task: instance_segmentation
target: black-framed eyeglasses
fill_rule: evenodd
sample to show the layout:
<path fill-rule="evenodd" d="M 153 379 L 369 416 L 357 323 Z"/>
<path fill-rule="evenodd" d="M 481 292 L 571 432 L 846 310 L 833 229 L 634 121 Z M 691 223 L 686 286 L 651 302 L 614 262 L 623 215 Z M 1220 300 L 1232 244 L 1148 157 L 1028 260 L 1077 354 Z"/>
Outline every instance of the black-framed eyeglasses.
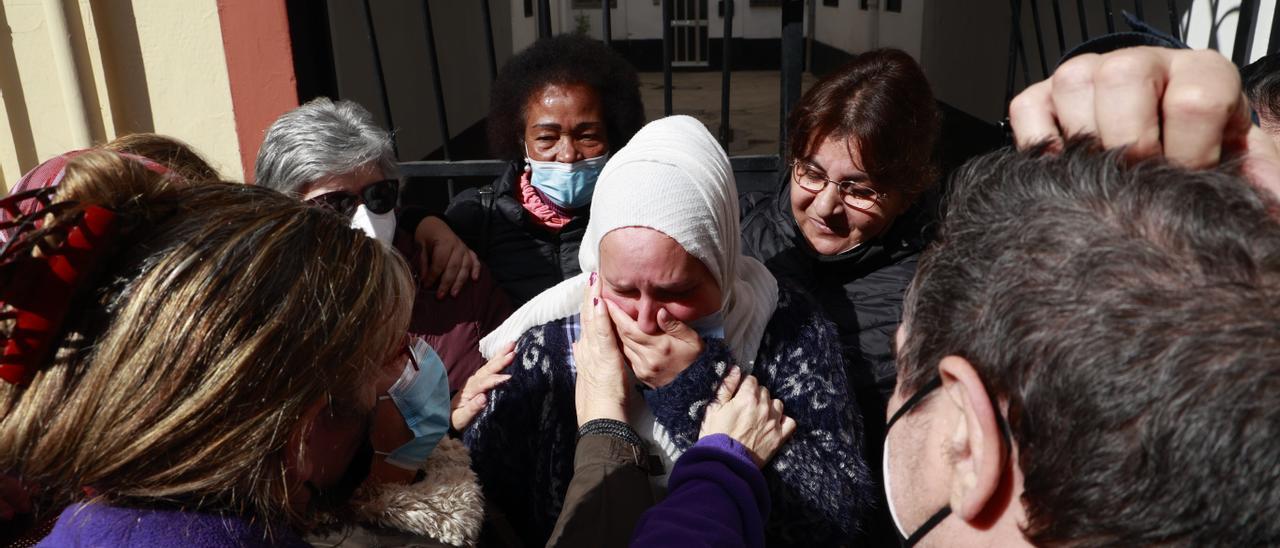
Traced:
<path fill-rule="evenodd" d="M 308 203 L 329 209 L 349 217 L 353 215 L 359 205 L 363 203 L 371 214 L 384 214 L 392 211 L 398 203 L 399 187 L 399 181 L 395 179 L 386 179 L 371 183 L 362 188 L 357 194 L 342 190 L 327 193 L 308 199 Z"/>
<path fill-rule="evenodd" d="M 893 425 L 908 413 L 930 394 L 942 386 L 942 380 L 940 376 L 932 379 L 906 400 L 888 420 L 885 427 L 885 441 L 886 447 L 888 442 L 888 434 Z M 914 546 L 929 532 L 950 515 L 952 511 L 950 505 L 945 505 L 932 514 L 924 523 L 908 536 L 904 536 L 899 532 L 901 543 L 904 548 L 910 548 Z M 1002 434 L 1004 443 L 1003 448 L 1006 460 L 1010 457 L 1012 449 L 1012 433 L 1011 428 L 994 396 L 988 393 L 998 426 Z"/>
<path fill-rule="evenodd" d="M 887 194 L 874 189 L 865 183 L 854 181 L 837 181 L 828 179 L 822 170 L 807 161 L 799 160 L 792 162 L 794 178 L 803 189 L 816 194 L 822 191 L 829 184 L 836 184 L 845 204 L 858 209 L 869 209 L 879 205 L 887 198 Z"/>

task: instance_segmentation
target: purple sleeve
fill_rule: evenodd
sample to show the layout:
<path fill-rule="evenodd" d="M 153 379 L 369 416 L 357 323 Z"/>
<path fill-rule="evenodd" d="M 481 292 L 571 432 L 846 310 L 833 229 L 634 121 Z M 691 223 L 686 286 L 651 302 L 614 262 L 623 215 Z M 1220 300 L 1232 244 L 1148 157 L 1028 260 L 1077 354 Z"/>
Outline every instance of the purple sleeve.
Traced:
<path fill-rule="evenodd" d="M 764 546 L 764 525 L 770 510 L 770 500 L 763 475 L 751 459 L 745 447 L 723 433 L 703 438 L 682 455 L 675 465 L 669 480 L 670 491 L 666 499 L 646 512 L 640 519 L 631 542 L 631 546 Z"/>

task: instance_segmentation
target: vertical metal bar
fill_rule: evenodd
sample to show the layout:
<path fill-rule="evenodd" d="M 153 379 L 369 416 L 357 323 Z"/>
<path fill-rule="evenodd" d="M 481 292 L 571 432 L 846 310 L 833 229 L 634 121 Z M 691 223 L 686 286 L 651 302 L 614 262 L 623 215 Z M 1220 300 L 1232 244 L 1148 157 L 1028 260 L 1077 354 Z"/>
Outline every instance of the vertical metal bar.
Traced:
<path fill-rule="evenodd" d="M 672 30 L 671 26 L 672 20 L 672 0 L 662 0 L 662 30 L 664 89 L 664 116 L 670 116 L 673 110 L 672 99 Z"/>
<path fill-rule="evenodd" d="M 1133 0 L 1134 14 L 1139 19 L 1145 22 L 1144 13 L 1143 0 Z"/>
<path fill-rule="evenodd" d="M 1059 57 L 1066 52 L 1065 38 L 1060 4 L 1059 0 L 1052 0 L 1051 6 L 1052 4 L 1058 48 L 1058 53 Z"/>
<path fill-rule="evenodd" d="M 602 36 L 603 42 L 607 45 L 611 45 L 611 19 L 610 0 L 602 0 Z"/>
<path fill-rule="evenodd" d="M 490 79 L 492 80 L 496 79 L 496 53 L 495 49 L 489 0 L 480 0 L 484 25 L 484 35 L 487 51 L 487 57 Z"/>
<path fill-rule="evenodd" d="M 1257 0 L 1241 0 L 1238 13 L 1237 25 L 1232 54 L 1232 60 L 1239 68 L 1248 64 L 1252 47 L 1253 29 L 1257 16 Z"/>
<path fill-rule="evenodd" d="M 1273 19 L 1267 49 L 1268 54 L 1273 54 L 1280 50 L 1280 4 L 1273 12 Z"/>
<path fill-rule="evenodd" d="M 1084 0 L 1076 0 L 1078 19 L 1081 32 L 1081 42 L 1088 40 L 1090 37 L 1088 29 L 1087 16 L 1087 11 L 1085 7 Z"/>
<path fill-rule="evenodd" d="M 1017 57 L 1022 69 L 1024 86 L 1028 86 L 1032 83 L 1026 57 L 1025 44 L 1021 30 L 1022 10 L 1022 0 L 1011 0 L 1013 7 L 1012 11 L 1013 33 L 1015 40 L 1015 49 Z"/>
<path fill-rule="evenodd" d="M 735 0 L 724 0 L 724 6 L 722 44 L 722 66 L 720 118 L 719 137 L 720 144 L 727 149 L 728 144 L 732 137 L 730 125 L 730 92 L 732 37 L 732 23 Z"/>
<path fill-rule="evenodd" d="M 1180 33 L 1180 19 L 1176 0 L 1167 0 L 1169 21 L 1170 21 L 1170 33 L 1173 38 L 1181 40 Z M 1280 13 L 1279 9 L 1276 13 Z"/>
<path fill-rule="evenodd" d="M 700 1 L 694 0 L 687 5 L 690 12 L 689 23 L 691 26 L 687 27 L 690 47 L 689 61 L 694 62 L 700 60 L 701 56 L 700 40 L 697 31 L 697 23 L 699 19 L 699 7 Z"/>
<path fill-rule="evenodd" d="M 549 0 L 538 0 L 538 38 L 544 38 L 552 36 L 551 12 L 550 7 Z"/>
<path fill-rule="evenodd" d="M 1103 0 L 1104 9 L 1106 20 L 1107 33 L 1114 33 L 1115 31 L 1113 8 L 1111 0 Z"/>
<path fill-rule="evenodd" d="M 381 61 L 380 51 L 376 35 L 371 9 L 370 0 L 362 0 L 366 30 L 374 59 L 373 62 L 387 128 L 392 137 L 393 150 L 398 160 L 398 147 L 395 136 L 396 135 L 385 77 Z"/>
<path fill-rule="evenodd" d="M 448 127 L 446 107 L 441 78 L 429 4 L 429 0 L 422 0 L 423 12 L 423 22 L 428 51 L 437 114 L 439 122 L 438 126 L 442 143 L 443 158 L 447 161 L 452 159 L 449 146 L 450 134 Z"/>
<path fill-rule="evenodd" d="M 1017 28 L 1019 24 L 1018 10 L 1013 5 L 1011 0 L 1011 24 L 1009 36 L 1008 57 L 1006 79 L 1006 91 L 1004 104 L 1006 105 L 1006 110 L 1013 97 L 1015 86 L 1014 80 L 1016 73 L 1017 47 Z"/>
<path fill-rule="evenodd" d="M 1040 15 L 1038 7 L 1038 0 L 1029 0 L 1033 22 L 1033 29 L 1035 33 L 1035 37 L 1038 50 L 1038 57 L 1042 71 L 1042 78 L 1048 78 L 1049 70 L 1047 63 L 1043 38 L 1043 33 L 1040 21 Z"/>
<path fill-rule="evenodd" d="M 785 157 L 787 138 L 787 118 L 791 110 L 799 99 L 803 66 L 803 12 L 804 4 L 803 0 L 783 0 L 781 14 L 782 33 L 781 31 L 780 126 L 779 155 Z"/>

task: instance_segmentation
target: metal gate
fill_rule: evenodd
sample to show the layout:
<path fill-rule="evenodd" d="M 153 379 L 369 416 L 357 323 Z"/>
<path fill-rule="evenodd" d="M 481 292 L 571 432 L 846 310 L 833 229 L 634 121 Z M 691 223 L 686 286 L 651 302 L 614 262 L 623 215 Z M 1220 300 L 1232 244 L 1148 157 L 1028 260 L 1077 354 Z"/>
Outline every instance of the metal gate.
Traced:
<path fill-rule="evenodd" d="M 675 13 L 670 23 L 674 41 L 674 55 L 672 67 L 709 67 L 708 0 L 675 0 Z"/>

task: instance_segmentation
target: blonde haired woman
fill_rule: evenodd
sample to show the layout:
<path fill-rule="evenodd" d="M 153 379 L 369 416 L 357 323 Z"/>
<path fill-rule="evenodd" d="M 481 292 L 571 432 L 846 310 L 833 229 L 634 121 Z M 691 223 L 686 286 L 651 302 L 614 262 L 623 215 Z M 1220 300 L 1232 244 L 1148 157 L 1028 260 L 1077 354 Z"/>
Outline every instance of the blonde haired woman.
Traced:
<path fill-rule="evenodd" d="M 71 159 L 42 226 L 11 241 L 0 258 L 0 340 L 46 341 L 48 345 L 19 355 L 5 355 L 0 371 L 10 383 L 0 382 L 0 470 L 39 488 L 33 499 L 37 516 L 63 511 L 46 545 L 303 545 L 299 534 L 315 523 L 318 511 L 340 500 L 363 470 L 352 464 L 368 436 L 367 427 L 379 384 L 403 369 L 404 336 L 413 288 L 403 261 L 390 249 L 348 228 L 346 220 L 265 189 L 223 183 L 191 184 L 118 154 L 94 150 Z M 65 320 L 42 331 L 20 322 L 33 309 Z M 68 287 L 32 273 L 72 271 Z M 64 259 L 70 270 L 53 264 Z"/>

